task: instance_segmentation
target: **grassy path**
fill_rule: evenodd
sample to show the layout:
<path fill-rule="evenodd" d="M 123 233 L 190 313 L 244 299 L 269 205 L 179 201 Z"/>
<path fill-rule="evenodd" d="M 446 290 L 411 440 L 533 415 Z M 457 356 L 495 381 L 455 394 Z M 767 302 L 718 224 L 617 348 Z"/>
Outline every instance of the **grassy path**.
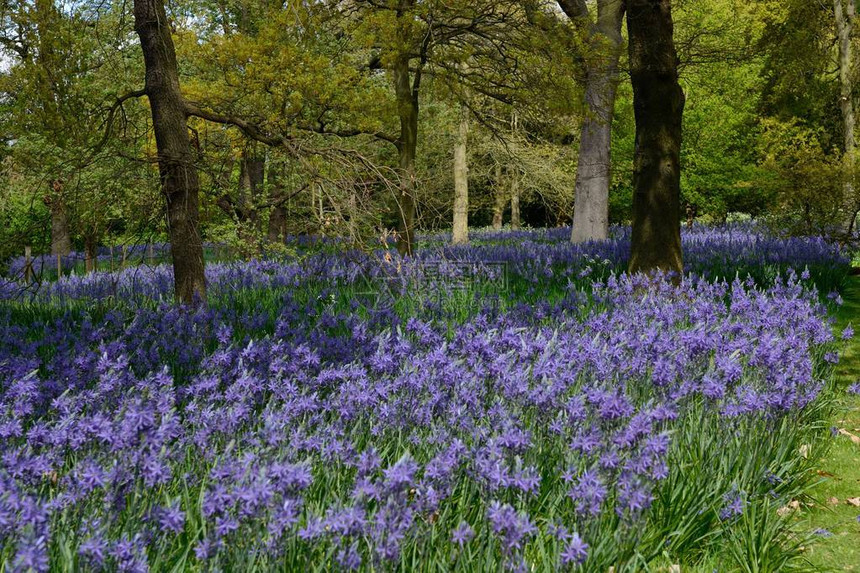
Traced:
<path fill-rule="evenodd" d="M 803 526 L 809 530 L 823 529 L 833 534 L 828 537 L 824 535 L 809 549 L 807 556 L 816 571 L 843 571 L 860 572 L 860 508 L 848 503 L 847 499 L 860 498 L 860 445 L 853 443 L 849 437 L 840 435 L 836 437 L 830 453 L 822 462 L 819 474 L 823 481 L 813 489 L 812 494 L 816 499 L 815 505 L 804 518 Z M 843 295 L 844 303 L 837 315 L 838 332 L 851 323 L 857 332 L 843 350 L 837 370 L 838 380 L 842 386 L 860 381 L 860 277 L 852 277 Z M 845 395 L 840 399 L 832 425 L 860 436 L 860 397 Z"/>

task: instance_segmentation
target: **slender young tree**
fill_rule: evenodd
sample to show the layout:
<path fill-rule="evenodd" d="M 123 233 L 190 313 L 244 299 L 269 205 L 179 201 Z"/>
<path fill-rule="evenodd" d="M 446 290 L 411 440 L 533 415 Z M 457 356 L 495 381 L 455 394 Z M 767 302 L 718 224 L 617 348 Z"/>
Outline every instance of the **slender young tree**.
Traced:
<path fill-rule="evenodd" d="M 514 171 L 511 175 L 510 185 L 511 205 L 511 228 L 518 231 L 521 227 L 520 206 L 520 174 L 518 171 Z"/>
<path fill-rule="evenodd" d="M 166 200 L 169 235 L 174 274 L 175 296 L 178 302 L 189 304 L 206 299 L 206 285 L 202 241 L 199 225 L 199 180 L 187 124 L 188 109 L 180 91 L 177 59 L 163 0 L 134 0 L 134 13 L 135 29 L 140 39 L 145 64 L 146 76 L 144 91 L 149 100 L 157 149 L 162 192 Z"/>
<path fill-rule="evenodd" d="M 839 79 L 840 83 L 840 107 L 843 125 L 844 159 L 846 170 L 846 178 L 843 188 L 843 203 L 846 214 L 845 230 L 849 235 L 853 230 L 858 208 L 858 203 L 854 186 L 852 182 L 856 159 L 855 118 L 855 112 L 853 96 L 853 70 L 854 66 L 852 46 L 852 34 L 856 19 L 856 9 L 854 0 L 833 0 L 834 15 L 837 35 Z"/>
<path fill-rule="evenodd" d="M 685 97 L 678 80 L 678 58 L 674 44 L 671 0 L 627 0 L 627 25 L 628 29 L 630 70 L 634 99 L 634 111 L 636 130 L 634 160 L 633 228 L 629 271 L 633 273 L 658 269 L 676 273 L 679 280 L 683 269 L 680 235 L 680 154 L 682 134 L 682 121 Z"/>
<path fill-rule="evenodd" d="M 468 150 L 467 146 L 469 125 L 469 110 L 465 104 L 461 103 L 457 137 L 455 142 L 453 172 L 454 178 L 454 196 L 452 244 L 465 244 L 469 241 L 468 230 L 469 195 L 468 184 Z"/>
<path fill-rule="evenodd" d="M 503 218 L 506 201 L 506 195 L 504 187 L 502 164 L 497 163 L 495 167 L 492 187 L 494 198 L 493 216 L 492 225 L 493 229 L 497 231 L 502 229 L 503 223 Z"/>
<path fill-rule="evenodd" d="M 610 181 L 611 139 L 611 130 L 618 80 L 618 68 L 622 45 L 621 28 L 626 7 L 625 0 L 598 0 L 596 22 L 590 14 L 585 0 L 559 0 L 558 3 L 570 19 L 587 27 L 589 44 L 586 60 L 585 94 L 586 114 L 580 130 L 580 143 L 575 188 L 573 225 L 570 239 L 576 243 L 592 240 L 603 240 L 608 238 L 608 201 Z"/>

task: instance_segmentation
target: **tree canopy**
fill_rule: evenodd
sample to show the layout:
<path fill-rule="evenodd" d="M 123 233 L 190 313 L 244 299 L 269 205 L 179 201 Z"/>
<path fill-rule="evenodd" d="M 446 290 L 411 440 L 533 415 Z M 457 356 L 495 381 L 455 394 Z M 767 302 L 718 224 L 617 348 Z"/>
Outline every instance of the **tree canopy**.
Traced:
<path fill-rule="evenodd" d="M 629 30 L 620 24 L 631 4 L 608 1 L 360 0 L 314 2 L 255 0 L 146 0 L 167 15 L 159 30 L 174 45 L 179 103 L 188 134 L 187 162 L 199 180 L 199 223 L 194 223 L 200 241 L 226 243 L 248 256 L 283 250 L 285 236 L 304 234 L 337 235 L 370 246 L 388 231 L 409 254 L 417 232 L 450 229 L 454 206 L 454 154 L 464 120 L 470 126 L 462 170 L 470 192 L 464 214 L 471 225 L 502 224 L 549 226 L 570 224 L 576 203 L 583 220 L 597 223 L 579 239 L 601 238 L 610 224 L 628 224 L 634 217 L 636 130 Z M 846 96 L 853 114 L 853 56 L 853 4 L 724 0 L 671 3 L 678 80 L 685 97 L 679 165 L 679 218 L 721 222 L 736 216 L 757 217 L 793 234 L 841 229 L 856 211 L 853 144 L 848 143 Z M 0 214 L 0 260 L 29 247 L 54 253 L 170 238 L 164 191 L 164 158 L 153 113 L 152 75 L 135 31 L 135 12 L 131 3 L 45 0 L 4 1 L 0 10 L 0 131 L 4 140 Z"/>

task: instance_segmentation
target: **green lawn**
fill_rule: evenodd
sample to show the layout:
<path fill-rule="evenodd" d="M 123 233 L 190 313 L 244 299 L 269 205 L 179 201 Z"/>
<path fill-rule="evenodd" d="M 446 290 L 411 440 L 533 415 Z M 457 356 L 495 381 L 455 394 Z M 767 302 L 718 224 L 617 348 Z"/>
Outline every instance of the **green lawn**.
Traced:
<path fill-rule="evenodd" d="M 860 572 L 860 507 L 853 506 L 846 501 L 851 498 L 860 498 L 860 445 L 853 443 L 849 436 L 840 435 L 835 438 L 832 448 L 821 464 L 819 472 L 822 481 L 813 490 L 814 506 L 801 511 L 798 517 L 800 526 L 805 530 L 812 531 L 821 528 L 833 533 L 830 537 L 818 536 L 819 541 L 809 548 L 807 556 L 816 571 L 847 571 Z M 838 378 L 841 386 L 860 381 L 860 277 L 851 277 L 850 282 L 843 295 L 844 303 L 837 316 L 837 328 L 839 332 L 850 323 L 859 333 L 845 345 L 837 370 Z M 832 424 L 860 437 L 860 397 L 844 395 L 840 398 Z"/>

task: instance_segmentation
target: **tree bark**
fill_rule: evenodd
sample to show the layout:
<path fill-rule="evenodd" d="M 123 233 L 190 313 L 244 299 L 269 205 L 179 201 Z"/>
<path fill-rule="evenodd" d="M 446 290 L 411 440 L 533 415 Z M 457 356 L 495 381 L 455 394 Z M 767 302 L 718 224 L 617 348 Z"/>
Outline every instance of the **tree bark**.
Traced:
<path fill-rule="evenodd" d="M 285 191 L 278 168 L 275 167 L 274 162 L 270 162 L 270 166 L 268 172 L 268 177 L 269 197 L 273 204 L 269 217 L 268 226 L 268 243 L 280 243 L 285 241 L 287 221 L 287 210 L 284 204 L 286 200 Z"/>
<path fill-rule="evenodd" d="M 63 195 L 63 183 L 59 180 L 55 180 L 50 183 L 50 192 L 45 198 L 45 203 L 49 207 L 51 215 L 51 254 L 66 256 L 71 252 L 71 235 L 68 220 L 68 215 L 65 202 Z"/>
<path fill-rule="evenodd" d="M 239 236 L 243 245 L 244 255 L 250 257 L 257 256 L 261 250 L 261 224 L 259 212 L 264 184 L 265 172 L 265 158 L 258 155 L 252 150 L 247 149 L 243 152 L 240 164 L 239 195 L 239 209 L 243 215 L 238 220 Z"/>
<path fill-rule="evenodd" d="M 683 269 L 680 234 L 680 156 L 683 112 L 685 97 L 678 80 L 677 66 L 678 60 L 673 40 L 673 25 L 671 11 L 671 0 L 627 0 L 627 18 L 631 80 L 634 94 L 634 110 L 636 130 L 634 161 L 633 229 L 629 269 L 631 273 L 658 270 L 676 273 L 676 280 L 680 280 Z"/>
<path fill-rule="evenodd" d="M 258 209 L 264 184 L 265 172 L 265 158 L 258 155 L 252 151 L 246 150 L 243 153 L 240 163 L 240 187 L 239 191 L 240 195 L 240 204 L 246 219 L 254 224 L 258 219 Z"/>
<path fill-rule="evenodd" d="M 398 205 L 401 220 L 398 236 L 397 247 L 401 255 L 412 255 L 414 246 L 414 229 L 416 209 L 414 196 L 416 183 L 415 168 L 415 160 L 417 148 L 418 120 L 419 108 L 418 91 L 410 80 L 409 58 L 406 54 L 399 57 L 394 67 L 394 76 L 397 105 L 400 124 L 400 135 L 397 141 L 399 156 L 399 187 Z"/>
<path fill-rule="evenodd" d="M 520 199 L 519 176 L 519 172 L 513 172 L 511 175 L 510 185 L 511 189 L 511 228 L 514 230 L 519 230 L 521 226 L 520 215 Z"/>
<path fill-rule="evenodd" d="M 858 202 L 853 183 L 856 158 L 855 119 L 855 112 L 853 102 L 853 83 L 852 72 L 853 68 L 852 35 L 856 14 L 854 0 L 833 0 L 838 47 L 838 60 L 840 87 L 840 106 L 843 123 L 844 149 L 844 162 L 846 170 L 846 177 L 843 189 L 843 204 L 846 212 L 845 227 L 847 234 L 852 234 L 858 208 Z"/>
<path fill-rule="evenodd" d="M 166 198 L 168 226 L 174 275 L 175 297 L 178 302 L 188 304 L 206 301 L 206 287 L 202 241 L 199 226 L 199 181 L 187 125 L 187 108 L 180 91 L 177 60 L 163 0 L 134 0 L 135 29 L 140 39 L 146 73 L 145 91 L 150 103 L 157 150 L 162 192 Z"/>
<path fill-rule="evenodd" d="M 469 209 L 468 186 L 468 162 L 467 151 L 469 110 L 465 104 L 461 104 L 460 115 L 457 138 L 455 143 L 453 172 L 454 178 L 454 196 L 452 244 L 468 244 L 468 213 Z"/>
<path fill-rule="evenodd" d="M 573 225 L 570 238 L 574 243 L 607 239 L 609 230 L 608 213 L 608 199 L 611 176 L 611 131 L 618 80 L 618 67 L 622 44 L 621 27 L 625 10 L 624 0 L 598 0 L 597 24 L 589 21 L 590 30 L 585 89 L 586 115 L 580 130 L 580 143 L 575 188 Z"/>
<path fill-rule="evenodd" d="M 495 170 L 494 191 L 495 199 L 493 213 L 493 219 L 492 226 L 494 230 L 498 231 L 502 229 L 504 209 L 506 201 L 503 184 L 502 164 L 497 164 Z"/>
<path fill-rule="evenodd" d="M 98 240 L 96 236 L 89 234 L 87 234 L 84 240 L 85 252 L 85 269 L 86 273 L 91 273 L 96 271 L 98 267 L 98 257 L 97 252 Z"/>

